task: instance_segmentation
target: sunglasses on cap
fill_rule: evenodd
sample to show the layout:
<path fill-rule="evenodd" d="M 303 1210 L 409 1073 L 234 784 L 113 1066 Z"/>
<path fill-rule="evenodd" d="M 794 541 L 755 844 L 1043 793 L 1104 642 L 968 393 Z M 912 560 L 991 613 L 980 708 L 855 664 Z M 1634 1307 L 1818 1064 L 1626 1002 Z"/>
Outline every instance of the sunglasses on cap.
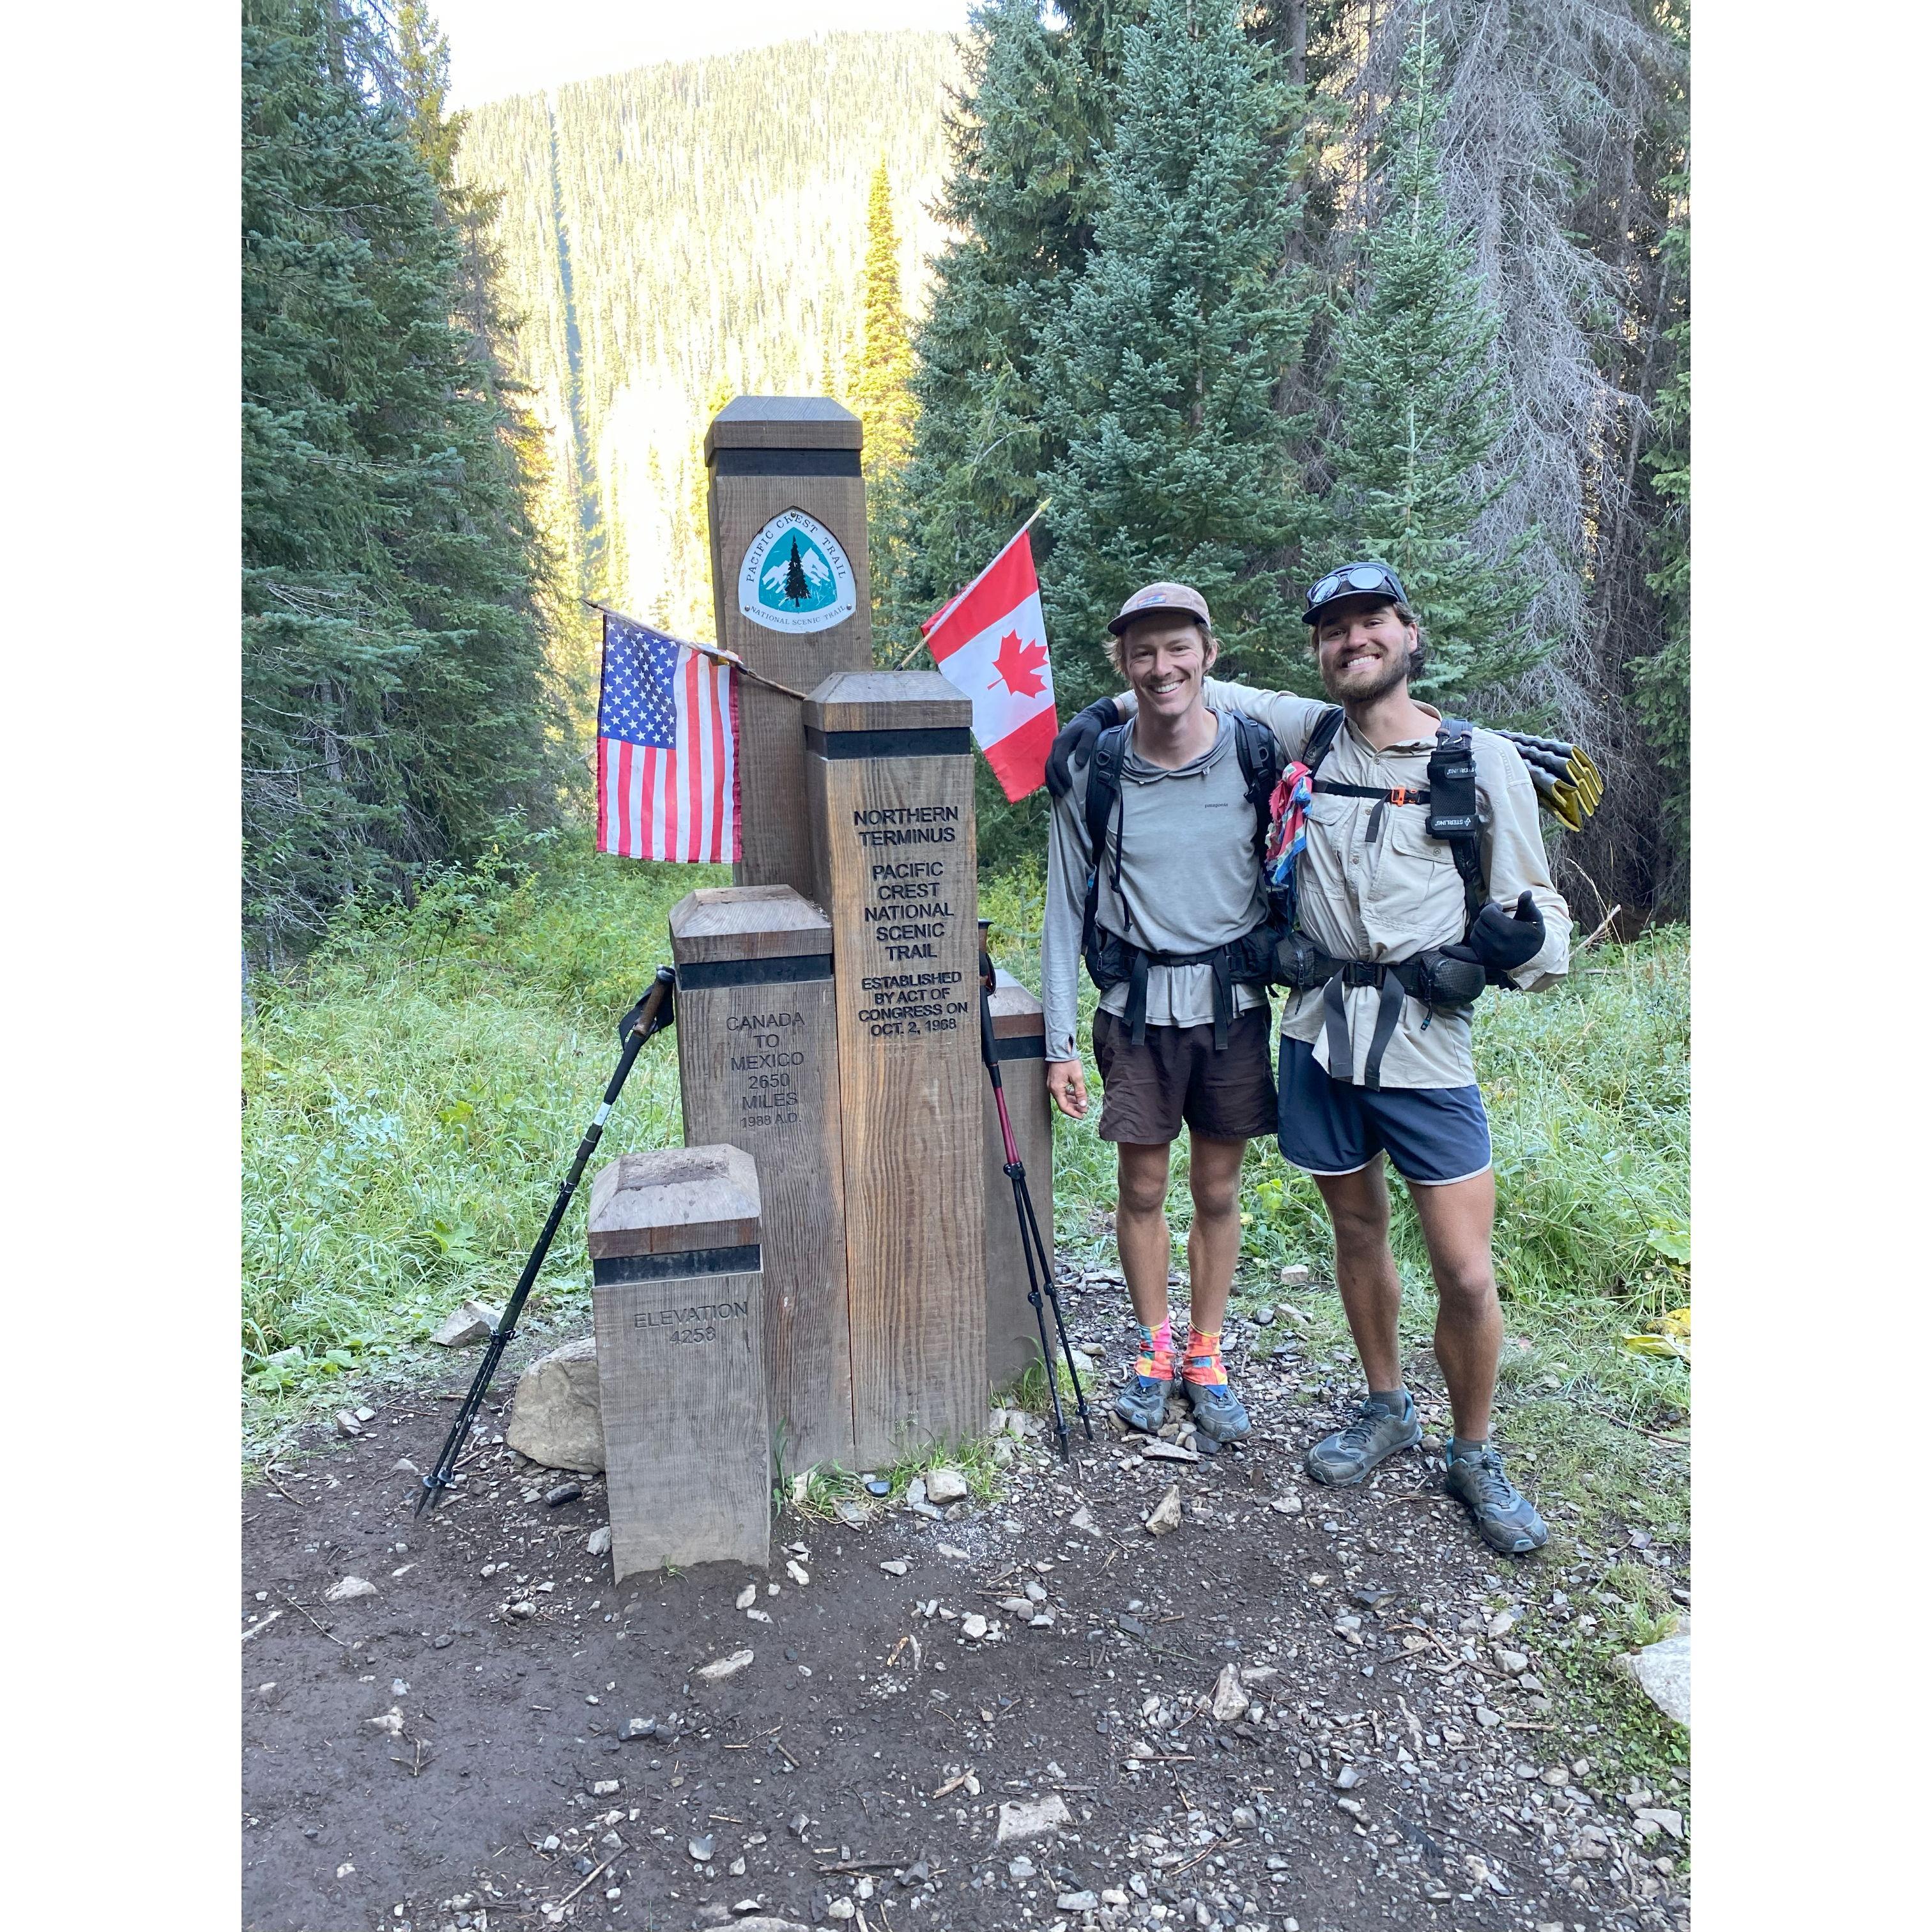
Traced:
<path fill-rule="evenodd" d="M 1407 598 L 1398 577 L 1387 566 L 1374 562 L 1352 565 L 1330 573 L 1309 590 L 1305 602 L 1304 622 L 1313 622 L 1320 606 L 1352 593 L 1378 592 L 1406 604 Z"/>

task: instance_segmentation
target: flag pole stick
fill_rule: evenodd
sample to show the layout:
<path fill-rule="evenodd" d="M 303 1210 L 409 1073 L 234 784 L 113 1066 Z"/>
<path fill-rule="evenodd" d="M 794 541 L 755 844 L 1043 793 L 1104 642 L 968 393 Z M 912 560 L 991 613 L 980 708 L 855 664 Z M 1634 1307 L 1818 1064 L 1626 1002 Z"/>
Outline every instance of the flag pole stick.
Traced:
<path fill-rule="evenodd" d="M 733 668 L 749 680 L 802 703 L 809 695 L 764 676 L 748 666 L 740 656 L 729 650 L 678 638 L 672 641 Z M 586 596 L 580 601 L 588 607 L 640 628 L 653 628 L 622 611 Z"/>
<path fill-rule="evenodd" d="M 985 568 L 961 591 L 940 608 L 942 616 L 946 610 L 958 604 L 987 575 L 1008 548 L 1019 539 L 1052 503 L 1050 496 L 1043 499 Z M 914 658 L 926 644 L 926 636 L 923 631 L 919 640 L 895 668 L 902 670 L 910 668 Z"/>

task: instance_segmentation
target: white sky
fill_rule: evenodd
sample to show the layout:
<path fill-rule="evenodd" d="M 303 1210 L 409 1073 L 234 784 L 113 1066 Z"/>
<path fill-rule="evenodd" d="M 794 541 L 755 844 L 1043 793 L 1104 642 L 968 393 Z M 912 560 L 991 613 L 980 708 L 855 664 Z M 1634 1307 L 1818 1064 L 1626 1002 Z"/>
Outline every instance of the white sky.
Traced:
<path fill-rule="evenodd" d="M 460 107 L 662 61 L 690 58 L 832 32 L 920 28 L 957 32 L 966 25 L 968 0 L 431 0 L 431 7 L 451 44 L 452 106 Z"/>

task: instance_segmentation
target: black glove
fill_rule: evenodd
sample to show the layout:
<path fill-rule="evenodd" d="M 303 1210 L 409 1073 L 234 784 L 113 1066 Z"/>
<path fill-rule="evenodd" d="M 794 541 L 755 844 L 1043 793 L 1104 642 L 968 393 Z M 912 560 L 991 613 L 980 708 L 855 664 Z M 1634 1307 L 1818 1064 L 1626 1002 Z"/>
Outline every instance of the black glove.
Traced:
<path fill-rule="evenodd" d="M 1084 710 L 1062 728 L 1052 744 L 1044 776 L 1050 794 L 1056 800 L 1066 795 L 1070 788 L 1075 762 L 1084 764 L 1092 754 L 1094 744 L 1102 731 L 1122 722 L 1123 715 L 1112 698 L 1102 698 Z"/>
<path fill-rule="evenodd" d="M 1542 949 L 1545 939 L 1544 921 L 1530 890 L 1521 893 L 1512 915 L 1493 901 L 1481 907 L 1466 942 L 1492 976 L 1498 976 L 1520 967 Z"/>

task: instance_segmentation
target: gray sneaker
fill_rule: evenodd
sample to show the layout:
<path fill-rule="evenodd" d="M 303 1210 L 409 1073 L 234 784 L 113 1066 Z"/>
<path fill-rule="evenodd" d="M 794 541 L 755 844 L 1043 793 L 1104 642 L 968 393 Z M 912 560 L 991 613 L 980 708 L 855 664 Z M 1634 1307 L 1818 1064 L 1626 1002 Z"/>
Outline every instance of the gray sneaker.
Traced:
<path fill-rule="evenodd" d="M 1165 1420 L 1166 1400 L 1179 1388 L 1179 1382 L 1161 1377 L 1148 1378 L 1136 1375 L 1130 1378 L 1112 1403 L 1114 1414 L 1131 1428 L 1150 1436 L 1157 1434 Z"/>
<path fill-rule="evenodd" d="M 1304 1467 L 1314 1480 L 1334 1486 L 1360 1484 L 1378 1463 L 1397 1450 L 1415 1446 L 1420 1440 L 1422 1430 L 1412 1398 L 1405 1394 L 1405 1411 L 1394 1414 L 1372 1399 L 1363 1402 L 1351 1424 L 1318 1442 L 1307 1454 Z"/>
<path fill-rule="evenodd" d="M 1250 1433 L 1250 1420 L 1245 1407 L 1228 1384 L 1204 1384 L 1184 1379 L 1179 1385 L 1189 1402 L 1196 1430 L 1219 1444 L 1240 1441 Z"/>
<path fill-rule="evenodd" d="M 1469 1507 L 1480 1533 L 1490 1546 L 1504 1554 L 1522 1555 L 1543 1546 L 1547 1540 L 1547 1526 L 1533 1504 L 1514 1487 L 1504 1474 L 1502 1456 L 1488 1445 L 1472 1456 L 1450 1458 L 1443 1486 Z"/>

